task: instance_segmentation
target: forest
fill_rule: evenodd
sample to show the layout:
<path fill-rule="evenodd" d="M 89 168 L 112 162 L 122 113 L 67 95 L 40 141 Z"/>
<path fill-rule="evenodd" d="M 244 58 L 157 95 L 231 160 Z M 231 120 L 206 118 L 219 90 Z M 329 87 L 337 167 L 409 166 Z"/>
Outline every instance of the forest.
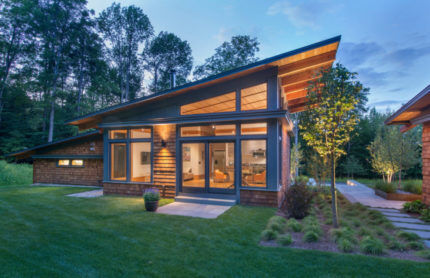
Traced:
<path fill-rule="evenodd" d="M 88 8 L 85 0 L 2 0 L 0 4 L 0 155 L 78 134 L 77 128 L 63 124 L 68 120 L 110 106 L 162 91 L 170 88 L 170 75 L 173 70 L 176 74 L 176 86 L 254 62 L 258 60 L 259 42 L 257 38 L 246 35 L 237 35 L 219 45 L 202 64 L 195 65 L 191 46 L 189 42 L 168 31 L 155 32 L 149 16 L 138 6 L 122 6 L 115 2 L 98 14 Z M 351 139 L 345 146 L 345 155 L 340 157 L 336 173 L 340 176 L 373 178 L 380 177 L 390 181 L 394 178 L 420 178 L 421 172 L 421 128 L 416 128 L 404 134 L 400 133 L 399 127 L 386 127 L 383 122 L 393 111 L 380 112 L 366 107 L 354 129 Z M 311 176 L 325 177 L 326 163 L 305 143 L 298 129 L 297 140 L 292 139 L 292 171 Z M 300 123 L 301 115 L 294 115 L 296 123 Z"/>

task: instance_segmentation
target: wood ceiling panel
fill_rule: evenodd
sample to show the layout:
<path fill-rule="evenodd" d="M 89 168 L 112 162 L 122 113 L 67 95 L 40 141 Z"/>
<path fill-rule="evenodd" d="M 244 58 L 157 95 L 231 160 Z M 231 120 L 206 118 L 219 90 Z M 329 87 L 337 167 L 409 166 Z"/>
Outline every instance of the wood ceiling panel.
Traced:
<path fill-rule="evenodd" d="M 278 76 L 289 75 L 302 71 L 312 69 L 318 68 L 322 66 L 326 66 L 329 65 L 331 66 L 335 59 L 336 53 L 336 51 L 330 51 L 332 52 L 325 53 L 312 57 L 292 63 L 279 67 L 278 72 Z"/>

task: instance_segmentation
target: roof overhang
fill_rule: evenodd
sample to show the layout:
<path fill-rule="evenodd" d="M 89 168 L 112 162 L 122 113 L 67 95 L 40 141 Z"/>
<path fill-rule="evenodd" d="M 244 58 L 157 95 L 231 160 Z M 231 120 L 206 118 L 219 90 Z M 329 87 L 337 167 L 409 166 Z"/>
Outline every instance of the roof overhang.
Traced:
<path fill-rule="evenodd" d="M 168 90 L 121 104 L 115 105 L 81 117 L 69 121 L 68 124 L 77 125 L 80 130 L 97 127 L 98 123 L 102 121 L 103 117 L 138 106 L 158 101 L 185 93 L 190 91 L 212 86 L 216 84 L 248 75 L 252 73 L 275 67 L 278 67 L 278 75 L 286 106 L 290 113 L 302 111 L 306 108 L 306 89 L 310 82 L 317 78 L 316 74 L 323 68 L 331 67 L 336 57 L 336 53 L 340 42 L 341 36 L 337 36 L 326 40 L 255 62 L 251 64 L 212 76 Z"/>
<path fill-rule="evenodd" d="M 411 129 L 416 126 L 425 122 L 430 121 L 430 85 L 429 85 L 389 117 L 385 122 L 386 125 L 403 125 L 400 131 L 404 132 Z"/>

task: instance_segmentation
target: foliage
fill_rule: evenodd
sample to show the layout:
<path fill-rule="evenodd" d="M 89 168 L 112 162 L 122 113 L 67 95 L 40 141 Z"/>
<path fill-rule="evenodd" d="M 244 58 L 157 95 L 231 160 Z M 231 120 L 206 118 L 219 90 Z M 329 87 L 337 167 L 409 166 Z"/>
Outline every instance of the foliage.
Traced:
<path fill-rule="evenodd" d="M 293 241 L 291 235 L 289 234 L 284 234 L 279 236 L 278 235 L 277 242 L 283 246 L 287 246 L 292 244 Z"/>
<path fill-rule="evenodd" d="M 196 79 L 199 79 L 213 75 L 246 65 L 257 61 L 256 54 L 259 50 L 259 44 L 258 40 L 247 35 L 240 35 L 232 37 L 230 42 L 225 42 L 220 46 L 215 49 L 215 54 L 205 60 L 205 61 L 202 65 L 198 65 L 194 71 L 193 74 Z"/>
<path fill-rule="evenodd" d="M 293 217 L 297 219 L 302 219 L 308 214 L 313 196 L 312 192 L 309 191 L 306 185 L 302 182 L 296 182 L 286 190 L 285 194 L 284 203 L 282 208 L 286 213 L 289 217 Z"/>
<path fill-rule="evenodd" d="M 186 83 L 187 78 L 191 71 L 193 63 L 192 53 L 191 48 L 188 42 L 182 40 L 173 33 L 164 32 L 160 32 L 157 36 L 152 39 L 144 48 L 142 55 L 144 62 L 144 68 L 152 74 L 153 80 L 150 86 L 150 90 L 154 93 L 160 91 L 165 90 L 170 88 L 170 77 L 173 70 L 176 75 L 176 86 Z"/>
<path fill-rule="evenodd" d="M 421 209 L 420 215 L 421 213 L 420 219 L 426 222 L 430 222 L 430 208 L 426 208 L 422 210 Z"/>
<path fill-rule="evenodd" d="M 348 253 L 353 251 L 354 249 L 354 244 L 349 240 L 345 238 L 341 238 L 338 242 L 338 248 L 343 252 Z"/>
<path fill-rule="evenodd" d="M 420 239 L 420 238 L 417 234 L 410 232 L 403 231 L 399 231 L 397 234 L 397 237 L 401 238 L 408 241 L 416 241 Z"/>
<path fill-rule="evenodd" d="M 407 246 L 405 244 L 398 240 L 394 238 L 393 240 L 392 238 L 388 244 L 389 249 L 394 250 L 400 251 L 404 251 L 407 250 Z"/>
<path fill-rule="evenodd" d="M 409 249 L 416 250 L 423 250 L 424 248 L 424 244 L 420 241 L 411 241 L 406 244 Z"/>
<path fill-rule="evenodd" d="M 8 163 L 4 160 L 0 160 L 0 185 L 28 185 L 32 183 L 33 174 L 33 170 L 31 165 L 27 164 L 16 164 Z"/>
<path fill-rule="evenodd" d="M 426 249 L 421 251 L 420 251 L 416 253 L 419 256 L 425 259 L 430 260 L 430 249 Z"/>
<path fill-rule="evenodd" d="M 314 231 L 309 230 L 304 233 L 303 240 L 305 242 L 317 242 L 319 239 L 319 234 Z"/>
<path fill-rule="evenodd" d="M 346 174 L 347 174 L 347 177 L 354 178 L 354 175 L 361 174 L 364 172 L 364 169 L 357 158 L 353 155 L 348 155 L 346 161 L 342 166 Z"/>
<path fill-rule="evenodd" d="M 303 158 L 303 152 L 302 152 L 300 144 L 299 143 L 297 144 L 293 144 L 290 151 L 291 152 L 290 159 L 290 173 L 291 179 L 294 179 L 298 174 L 298 172 L 300 168 L 301 162 Z"/>
<path fill-rule="evenodd" d="M 360 244 L 360 248 L 363 253 L 375 255 L 379 255 L 383 254 L 384 250 L 384 245 L 382 241 L 378 239 L 373 238 L 369 236 L 366 236 L 361 240 Z"/>
<path fill-rule="evenodd" d="M 331 171 L 330 170 L 331 179 L 333 226 L 337 226 L 337 202 L 335 186 L 335 176 L 336 162 L 342 154 L 345 154 L 344 146 L 351 139 L 351 134 L 359 120 L 359 115 L 366 110 L 364 106 L 367 100 L 367 96 L 368 89 L 364 88 L 361 83 L 356 80 L 356 74 L 350 72 L 340 64 L 336 64 L 336 66 L 322 71 L 320 76 L 309 86 L 307 95 L 308 101 L 307 106 L 307 110 L 303 112 L 303 116 L 300 126 L 303 129 L 302 134 L 305 141 L 319 154 L 322 159 L 327 158 L 330 163 Z"/>
<path fill-rule="evenodd" d="M 160 200 L 160 197 L 159 190 L 155 188 L 150 188 L 152 189 L 148 189 L 143 193 L 143 197 L 145 201 L 146 202 L 155 202 Z"/>
<path fill-rule="evenodd" d="M 406 212 L 415 213 L 419 213 L 426 207 L 424 203 L 420 200 L 414 200 L 416 201 L 408 202 L 407 202 L 403 204 L 403 208 Z"/>
<path fill-rule="evenodd" d="M 270 229 L 265 229 L 267 230 L 263 230 L 261 234 L 261 240 L 262 240 L 266 241 L 273 240 L 277 239 L 278 235 L 278 232 Z"/>
<path fill-rule="evenodd" d="M 375 190 L 376 189 L 378 189 L 386 193 L 395 193 L 397 189 L 396 185 L 388 182 L 386 182 L 382 180 L 379 180 L 374 183 Z"/>
<path fill-rule="evenodd" d="M 416 194 L 422 194 L 422 180 L 403 180 L 402 183 L 402 188 L 404 191 Z"/>
<path fill-rule="evenodd" d="M 302 227 L 301 223 L 299 223 L 296 219 L 292 218 L 287 221 L 287 228 L 292 231 L 294 232 L 298 232 L 302 231 Z"/>

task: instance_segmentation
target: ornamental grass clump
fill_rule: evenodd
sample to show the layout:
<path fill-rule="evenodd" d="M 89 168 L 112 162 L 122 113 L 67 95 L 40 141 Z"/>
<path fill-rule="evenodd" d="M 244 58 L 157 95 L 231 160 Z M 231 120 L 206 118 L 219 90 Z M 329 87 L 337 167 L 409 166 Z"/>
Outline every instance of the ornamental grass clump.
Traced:
<path fill-rule="evenodd" d="M 375 189 L 381 190 L 382 191 L 386 193 L 394 193 L 398 190 L 397 189 L 396 185 L 392 183 L 388 183 L 381 180 L 380 180 L 375 183 Z"/>
<path fill-rule="evenodd" d="M 344 227 L 343 228 L 333 229 L 330 230 L 330 234 L 332 238 L 335 242 L 339 242 L 343 239 L 345 239 L 353 243 L 354 242 L 356 242 L 355 236 L 353 231 L 351 229 Z"/>
<path fill-rule="evenodd" d="M 402 187 L 404 191 L 409 192 L 415 194 L 422 194 L 422 180 L 406 180 L 402 182 Z"/>
<path fill-rule="evenodd" d="M 291 245 L 293 241 L 291 235 L 289 234 L 282 234 L 284 235 L 279 235 L 277 239 L 277 241 L 280 245 L 285 246 Z"/>
<path fill-rule="evenodd" d="M 404 231 L 400 231 L 396 234 L 397 236 L 397 237 L 401 238 L 407 241 L 415 241 L 420 240 L 420 238 L 417 234 L 409 232 Z"/>
<path fill-rule="evenodd" d="M 407 250 L 407 248 L 405 244 L 399 241 L 395 238 L 391 238 L 388 244 L 388 248 L 392 250 L 400 251 L 402 252 Z"/>
<path fill-rule="evenodd" d="M 292 218 L 287 221 L 287 227 L 290 231 L 297 232 L 301 232 L 303 228 L 302 226 L 296 219 Z"/>
<path fill-rule="evenodd" d="M 423 258 L 426 259 L 430 260 L 430 249 L 425 249 L 427 250 L 423 250 L 415 253 L 418 255 L 418 256 Z"/>
<path fill-rule="evenodd" d="M 379 255 L 383 254 L 384 250 L 384 245 L 382 241 L 378 239 L 376 239 L 370 236 L 366 236 L 361 240 L 360 245 L 360 250 L 364 253 L 366 254 Z"/>
<path fill-rule="evenodd" d="M 306 231 L 303 237 L 303 241 L 306 242 L 310 243 L 311 242 L 317 242 L 319 240 L 319 236 L 318 233 L 317 233 L 313 231 L 309 230 L 310 231 Z"/>
<path fill-rule="evenodd" d="M 343 251 L 341 252 L 349 253 L 353 251 L 354 249 L 354 244 L 349 240 L 345 238 L 341 238 L 338 242 L 337 247 L 338 245 L 339 250 Z"/>
<path fill-rule="evenodd" d="M 422 242 L 420 241 L 411 241 L 407 243 L 407 248 L 413 250 L 423 250 L 424 248 L 424 246 Z"/>
<path fill-rule="evenodd" d="M 265 229 L 261 234 L 261 240 L 267 241 L 272 240 L 273 240 L 277 239 L 278 235 L 278 232 L 275 231 L 270 229 Z"/>

